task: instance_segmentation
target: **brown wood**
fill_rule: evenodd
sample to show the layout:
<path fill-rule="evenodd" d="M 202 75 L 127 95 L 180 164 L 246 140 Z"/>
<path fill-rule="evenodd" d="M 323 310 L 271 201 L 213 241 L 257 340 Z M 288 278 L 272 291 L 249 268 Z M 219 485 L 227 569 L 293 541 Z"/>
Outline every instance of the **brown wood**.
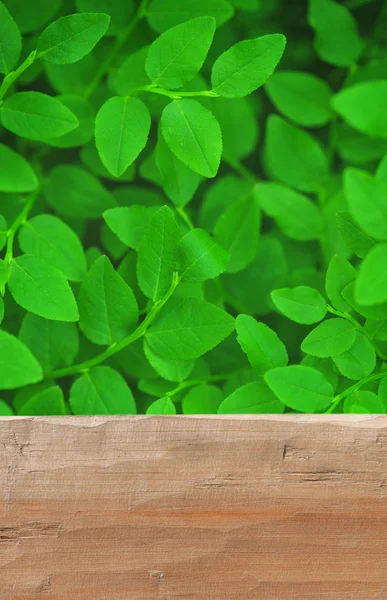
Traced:
<path fill-rule="evenodd" d="M 387 417 L 358 415 L 291 416 L 169 417 L 12 418 L 0 420 L 0 600 L 8 600 L 167 600 L 387 600 Z"/>

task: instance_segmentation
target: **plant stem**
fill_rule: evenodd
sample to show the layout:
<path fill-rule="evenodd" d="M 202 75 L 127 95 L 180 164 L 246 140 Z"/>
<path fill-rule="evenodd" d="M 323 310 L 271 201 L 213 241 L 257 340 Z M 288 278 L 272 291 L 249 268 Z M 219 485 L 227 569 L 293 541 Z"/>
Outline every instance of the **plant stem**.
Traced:
<path fill-rule="evenodd" d="M 132 91 L 135 92 L 139 92 L 143 91 L 157 94 L 161 95 L 166 96 L 174 100 L 183 98 L 184 97 L 196 97 L 200 96 L 211 97 L 216 97 L 220 96 L 217 93 L 210 90 L 179 92 L 181 91 L 176 92 L 163 89 L 158 87 L 154 84 L 150 84 L 148 85 L 134 88 Z"/>
<path fill-rule="evenodd" d="M 9 264 L 13 261 L 13 247 L 15 236 L 18 230 L 27 220 L 30 212 L 38 194 L 38 190 L 29 197 L 24 207 L 10 227 L 7 232 L 7 243 L 6 252 L 5 256 L 4 261 Z"/>
<path fill-rule="evenodd" d="M 115 42 L 108 53 L 93 77 L 85 92 L 84 96 L 87 100 L 93 94 L 102 79 L 108 70 L 111 64 L 126 41 L 136 26 L 146 14 L 146 8 L 149 0 L 142 0 L 136 12 L 126 27 L 117 37 Z"/>
<path fill-rule="evenodd" d="M 343 399 L 355 392 L 359 389 L 365 384 L 371 381 L 381 379 L 387 376 L 387 371 L 374 374 L 366 377 L 352 386 L 351 386 L 339 394 L 335 397 L 333 402 L 329 408 L 325 412 L 325 414 L 331 414 L 339 403 Z"/>
<path fill-rule="evenodd" d="M 186 223 L 190 230 L 196 229 L 195 228 L 190 218 L 186 212 L 183 207 L 175 207 L 176 212 L 177 212 L 184 222 Z"/>
<path fill-rule="evenodd" d="M 179 280 L 178 273 L 174 273 L 171 286 L 163 298 L 155 303 L 147 316 L 141 324 L 131 334 L 121 341 L 114 343 L 99 355 L 82 363 L 65 368 L 59 369 L 47 374 L 45 378 L 55 379 L 74 374 L 87 372 L 91 368 L 96 366 L 122 350 L 143 336 L 157 315 L 173 294 L 178 284 Z"/>
<path fill-rule="evenodd" d="M 225 162 L 239 174 L 243 178 L 250 183 L 254 184 L 257 183 L 258 179 L 242 162 L 235 158 L 225 153 L 223 153 L 222 157 Z"/>
<path fill-rule="evenodd" d="M 35 59 L 36 55 L 36 51 L 32 51 L 29 55 L 19 67 L 14 71 L 12 71 L 5 76 L 1 85 L 0 90 L 0 100 L 1 102 L 9 89 L 12 85 L 24 72 L 28 67 L 32 65 Z"/>

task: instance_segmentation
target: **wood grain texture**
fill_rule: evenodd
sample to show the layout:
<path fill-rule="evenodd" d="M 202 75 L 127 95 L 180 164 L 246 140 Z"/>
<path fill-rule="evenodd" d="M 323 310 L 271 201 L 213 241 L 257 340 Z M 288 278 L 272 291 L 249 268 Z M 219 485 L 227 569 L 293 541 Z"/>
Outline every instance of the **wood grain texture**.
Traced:
<path fill-rule="evenodd" d="M 12 418 L 0 420 L 0 600 L 256 600 L 387 600 L 387 417 L 358 415 L 293 416 L 169 417 Z"/>

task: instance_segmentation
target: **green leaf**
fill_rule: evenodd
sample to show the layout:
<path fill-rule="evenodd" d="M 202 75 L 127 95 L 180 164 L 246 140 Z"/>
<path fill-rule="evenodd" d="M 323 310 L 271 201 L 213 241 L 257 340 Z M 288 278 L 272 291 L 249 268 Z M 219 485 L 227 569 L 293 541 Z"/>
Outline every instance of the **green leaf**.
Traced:
<path fill-rule="evenodd" d="M 62 389 L 58 386 L 53 386 L 40 392 L 39 392 L 26 402 L 23 405 L 18 411 L 18 416 L 41 416 L 50 415 L 63 416 L 67 414 Z"/>
<path fill-rule="evenodd" d="M 173 215 L 172 211 L 167 206 L 163 206 L 154 214 L 150 222 L 146 231 L 141 240 L 138 253 L 137 274 L 139 286 L 146 297 L 151 298 L 155 301 L 163 297 L 171 285 L 172 275 L 175 270 L 177 248 L 181 234 Z"/>
<path fill-rule="evenodd" d="M 178 88 L 192 80 L 202 67 L 214 37 L 216 22 L 212 16 L 204 16 L 195 18 L 175 26 L 161 34 L 150 46 L 145 66 L 146 71 L 152 83 L 162 88 L 171 89 Z"/>
<path fill-rule="evenodd" d="M 68 367 L 72 365 L 78 353 L 79 347 L 79 336 L 77 328 L 75 324 L 70 322 L 62 322 L 45 319 L 31 313 L 27 313 L 22 322 L 19 334 L 19 338 L 29 349 L 36 358 L 42 367 L 45 373 L 49 373 L 57 368 Z"/>
<path fill-rule="evenodd" d="M 179 260 L 178 272 L 182 281 L 189 282 L 199 282 L 214 278 L 225 271 L 230 257 L 228 252 L 224 248 L 204 230 L 196 228 L 190 231 L 183 236 L 180 241 L 178 246 Z"/>
<path fill-rule="evenodd" d="M 231 99 L 218 97 L 212 101 L 212 110 L 215 117 L 218 121 L 221 128 L 224 152 L 227 157 L 242 159 L 250 155 L 255 149 L 257 144 L 259 133 L 259 124 L 250 98 L 235 98 Z"/>
<path fill-rule="evenodd" d="M 146 338 L 151 348 L 162 357 L 175 360 L 188 360 L 198 358 L 216 346 L 234 330 L 234 319 L 228 314 L 214 305 L 194 298 L 171 298 L 156 317 L 146 334 Z"/>
<path fill-rule="evenodd" d="M 199 185 L 200 179 L 197 173 L 192 170 L 179 160 L 167 145 L 162 135 L 159 134 L 158 139 L 155 156 L 156 164 L 161 176 L 163 190 L 170 200 L 178 207 L 184 207 L 193 197 Z"/>
<path fill-rule="evenodd" d="M 301 412 L 310 413 L 322 412 L 327 409 L 334 399 L 333 388 L 321 372 L 311 367 L 300 365 L 291 365 L 270 370 L 264 376 L 265 381 L 276 396 L 287 406 Z"/>
<path fill-rule="evenodd" d="M 35 32 L 41 29 L 48 22 L 55 17 L 62 4 L 62 0 L 39 0 L 38 9 L 36 3 L 25 2 L 25 0 L 7 0 L 7 5 L 12 15 L 19 27 L 22 34 Z"/>
<path fill-rule="evenodd" d="M 325 284 L 326 293 L 333 306 L 338 310 L 343 312 L 347 312 L 351 310 L 351 306 L 346 302 L 342 295 L 342 292 L 347 285 L 356 279 L 356 271 L 349 261 L 338 255 L 334 255 L 329 263 L 326 275 Z"/>
<path fill-rule="evenodd" d="M 119 342 L 130 334 L 136 326 L 138 319 L 138 308 L 136 299 L 131 289 L 115 270 L 106 256 L 102 256 L 93 263 L 82 284 L 79 297 L 79 311 L 80 315 L 79 322 L 80 327 L 85 336 L 93 343 L 101 345 L 109 345 Z"/>
<path fill-rule="evenodd" d="M 0 107 L 0 114 L 2 125 L 8 130 L 21 137 L 33 140 L 39 140 L 43 141 L 47 138 L 57 137 L 65 134 L 75 129 L 80 125 L 75 114 L 57 99 L 39 92 L 27 92 L 18 92 L 6 99 Z"/>
<path fill-rule="evenodd" d="M 26 222 L 21 229 L 19 233 L 19 241 L 22 251 L 27 254 L 31 254 L 44 261 L 53 265 L 63 273 L 68 280 L 75 281 L 82 281 L 86 273 L 86 261 L 82 245 L 78 237 L 71 228 L 58 218 L 52 215 L 46 214 L 40 214 Z"/>
<path fill-rule="evenodd" d="M 12 263 L 12 273 L 8 283 L 9 288 L 15 302 L 26 310 L 44 318 L 61 321 L 77 321 L 79 317 L 77 305 L 72 291 L 65 277 L 62 272 L 32 255 L 24 254 L 15 259 Z"/>
<path fill-rule="evenodd" d="M 261 208 L 266 214 L 274 219 L 283 233 L 287 236 L 298 241 L 305 241 L 317 239 L 322 235 L 323 227 L 323 221 L 319 210 L 315 204 L 307 197 L 281 184 L 267 182 L 263 182 L 255 185 L 255 195 Z"/>
<path fill-rule="evenodd" d="M 71 148 L 86 145 L 93 139 L 94 133 L 95 111 L 94 106 L 86 99 L 71 93 L 59 95 L 56 99 L 73 112 L 79 122 L 79 126 L 75 129 L 66 134 L 59 137 L 48 138 L 44 140 L 45 143 L 56 148 Z"/>
<path fill-rule="evenodd" d="M 304 131 L 289 124 L 281 118 L 272 114 L 267 120 L 266 157 L 268 167 L 274 178 L 290 186 L 306 192 L 318 192 L 326 180 L 328 165 L 326 156 L 317 140 Z"/>
<path fill-rule="evenodd" d="M 309 0 L 309 23 L 316 33 L 315 42 L 315 49 L 319 57 L 330 64 L 343 67 L 352 65 L 358 60 L 363 48 L 363 44 L 358 34 L 356 21 L 349 10 L 344 6 L 331 0 Z"/>
<path fill-rule="evenodd" d="M 249 383 L 238 388 L 222 401 L 218 409 L 218 414 L 280 414 L 284 412 L 285 406 L 273 393 L 264 381 L 258 381 Z"/>
<path fill-rule="evenodd" d="M 252 367 L 258 375 L 262 375 L 267 371 L 275 367 L 279 367 L 286 366 L 288 362 L 288 356 L 286 348 L 275 331 L 263 323 L 257 322 L 252 316 L 242 314 L 237 317 L 236 322 L 237 339 L 242 349 L 246 354 Z"/>
<path fill-rule="evenodd" d="M 184 397 L 182 401 L 182 410 L 183 414 L 216 414 L 223 399 L 223 394 L 219 388 L 213 385 L 206 384 L 202 384 L 192 388 Z"/>
<path fill-rule="evenodd" d="M 67 64 L 77 62 L 90 52 L 106 32 L 109 27 L 110 19 L 109 15 L 102 13 L 83 13 L 79 14 L 74 14 L 61 17 L 49 25 L 39 37 L 37 45 L 37 58 L 56 64 Z"/>
<path fill-rule="evenodd" d="M 315 289 L 307 286 L 300 286 L 293 288 L 286 288 L 274 290 L 270 295 L 277 309 L 288 318 L 300 324 L 312 324 L 321 320 L 325 317 L 327 310 L 327 305 L 325 300 L 321 294 Z"/>
<path fill-rule="evenodd" d="M 204 200 L 201 206 L 199 217 L 200 226 L 212 232 L 221 214 L 233 203 L 243 198 L 252 197 L 253 188 L 252 184 L 244 180 L 233 175 L 224 175 L 226 176 L 217 177 L 213 184 L 208 189 L 204 196 Z"/>
<path fill-rule="evenodd" d="M 168 146 L 181 162 L 196 172 L 206 177 L 215 177 L 219 167 L 222 150 L 222 139 L 219 125 L 212 113 L 195 100 L 187 99 L 171 102 L 164 110 L 161 118 L 162 134 Z"/>
<path fill-rule="evenodd" d="M 123 378 L 118 372 L 111 368 L 106 366 L 99 366 L 92 369 L 87 373 L 78 378 L 71 387 L 69 400 L 71 409 L 75 415 L 114 414 L 136 414 L 136 405 L 131 390 Z"/>
<path fill-rule="evenodd" d="M 283 54 L 287 39 L 281 34 L 273 34 L 239 42 L 224 52 L 214 63 L 211 76 L 213 90 L 221 96 L 231 98 L 240 98 L 249 94 L 264 84 L 273 73 Z"/>
<path fill-rule="evenodd" d="M 358 277 L 355 284 L 355 297 L 356 301 L 363 305 L 371 305 L 380 304 L 387 301 L 387 273 L 386 269 L 387 259 L 387 243 L 379 244 L 373 247 L 359 266 Z"/>
<path fill-rule="evenodd" d="M 13 389 L 21 387 L 41 381 L 43 377 L 42 369 L 36 359 L 25 345 L 14 336 L 0 329 L 0 389 Z"/>
<path fill-rule="evenodd" d="M 113 87 L 116 93 L 121 96 L 125 96 L 130 95 L 134 88 L 138 87 L 142 87 L 149 84 L 149 79 L 145 70 L 145 63 L 149 48 L 149 46 L 144 46 L 144 47 L 129 55 L 123 63 L 119 67 L 113 75 L 112 82 Z"/>
<path fill-rule="evenodd" d="M 351 215 L 364 233 L 379 241 L 387 241 L 387 183 L 376 179 L 367 172 L 352 168 L 347 168 L 344 174 L 344 188 Z"/>
<path fill-rule="evenodd" d="M 387 102 L 387 78 L 386 80 L 370 81 L 364 81 L 343 89 L 333 98 L 332 105 L 336 112 L 351 126 L 363 133 L 372 137 L 387 139 L 387 115 L 385 109 Z"/>
<path fill-rule="evenodd" d="M 218 27 L 231 19 L 234 13 L 234 9 L 227 0 L 184 0 L 184 3 L 180 3 L 175 0 L 152 0 L 147 9 L 147 19 L 150 25 L 156 32 L 161 33 L 190 19 L 197 17 L 210 16 L 216 19 L 216 25 Z"/>
<path fill-rule="evenodd" d="M 368 318 L 378 320 L 382 319 L 387 318 L 387 303 L 384 303 L 376 305 L 367 305 L 359 304 L 356 299 L 355 294 L 355 281 L 351 281 L 342 291 L 342 294 L 347 303 L 361 315 Z"/>
<path fill-rule="evenodd" d="M 62 216 L 84 220 L 101 218 L 102 212 L 117 205 L 113 195 L 105 189 L 96 178 L 87 171 L 75 165 L 59 165 L 52 169 L 44 186 L 44 193 L 47 203 Z"/>
<path fill-rule="evenodd" d="M 0 73 L 6 75 L 11 71 L 12 71 L 18 62 L 21 53 L 22 45 L 22 38 L 18 27 L 5 5 L 1 1 L 0 6 Z"/>
<path fill-rule="evenodd" d="M 356 329 L 352 323 L 342 318 L 333 318 L 325 321 L 312 330 L 304 340 L 301 346 L 301 350 L 306 353 L 315 356 L 323 358 L 337 356 L 350 349 L 355 342 L 356 334 Z"/>
<path fill-rule="evenodd" d="M 0 259 L 0 286 L 2 286 L 6 284 L 11 274 L 11 268 L 9 264 L 4 261 L 4 260 Z"/>
<path fill-rule="evenodd" d="M 148 110 L 142 101 L 136 98 L 124 97 L 126 98 L 114 97 L 104 103 L 97 115 L 95 126 L 95 133 L 96 145 L 102 162 L 109 172 L 116 177 L 120 177 L 134 161 L 146 145 L 148 138 L 151 122 Z"/>
<path fill-rule="evenodd" d="M 363 379 L 372 373 L 376 365 L 376 354 L 373 346 L 363 334 L 359 332 L 357 332 L 355 341 L 351 348 L 342 354 L 333 358 L 334 361 L 341 374 L 348 379 L 357 380 Z"/>
<path fill-rule="evenodd" d="M 265 85 L 265 89 L 276 108 L 286 117 L 290 119 L 299 125 L 306 127 L 311 127 L 322 126 L 329 122 L 333 117 L 333 113 L 330 103 L 332 93 L 328 84 L 323 80 L 309 73 L 298 71 L 278 71 L 273 74 Z"/>
<path fill-rule="evenodd" d="M 382 400 L 373 392 L 362 390 L 358 390 L 345 398 L 344 405 L 344 413 L 361 414 L 386 414 L 386 408 Z"/>
<path fill-rule="evenodd" d="M 0 142 L 0 163 L 2 168 L 0 170 L 0 192 L 22 193 L 31 192 L 37 189 L 38 185 L 38 178 L 28 162 L 21 156 Z"/>
<path fill-rule="evenodd" d="M 345 212 L 339 212 L 337 215 L 337 223 L 343 239 L 353 253 L 360 258 L 364 258 L 371 249 L 375 246 L 376 242 L 369 236 L 363 232 L 353 219 L 349 213 Z"/>
<path fill-rule="evenodd" d="M 253 197 L 247 196 L 232 203 L 220 216 L 214 228 L 214 233 L 215 237 L 224 248 L 229 252 L 230 258 L 226 270 L 227 273 L 235 273 L 240 271 L 247 267 L 253 260 L 257 252 L 260 233 L 261 217 L 258 203 Z"/>
<path fill-rule="evenodd" d="M 155 353 L 145 339 L 144 344 L 144 353 L 150 364 L 153 368 L 164 380 L 175 382 L 182 382 L 188 377 L 194 367 L 195 362 L 192 360 L 183 361 L 173 360 L 168 360 Z"/>
<path fill-rule="evenodd" d="M 82 161 L 87 168 L 96 176 L 117 182 L 132 182 L 135 177 L 135 163 L 129 166 L 127 170 L 118 178 L 110 173 L 103 164 L 96 148 L 94 144 L 86 147 L 81 150 L 80 155 Z M 94 134 L 94 120 L 93 122 L 93 136 Z"/>
<path fill-rule="evenodd" d="M 149 207 L 137 205 L 128 207 L 117 207 L 108 210 L 103 213 L 103 217 L 109 227 L 126 246 L 138 250 L 142 238 L 151 220 L 158 207 Z"/>
<path fill-rule="evenodd" d="M 146 414 L 155 415 L 176 415 L 176 408 L 171 399 L 167 397 L 165 397 L 155 401 L 151 404 L 149 406 L 146 411 Z"/>
<path fill-rule="evenodd" d="M 109 14 L 111 17 L 110 25 L 106 35 L 115 36 L 120 33 L 123 28 L 128 25 L 130 18 L 133 14 L 135 7 L 135 0 L 127 0 L 123 3 L 122 0 L 76 0 L 76 7 L 78 12 L 105 13 Z"/>
<path fill-rule="evenodd" d="M 11 407 L 7 403 L 0 399 L 0 417 L 7 417 L 14 416 L 14 413 Z"/>

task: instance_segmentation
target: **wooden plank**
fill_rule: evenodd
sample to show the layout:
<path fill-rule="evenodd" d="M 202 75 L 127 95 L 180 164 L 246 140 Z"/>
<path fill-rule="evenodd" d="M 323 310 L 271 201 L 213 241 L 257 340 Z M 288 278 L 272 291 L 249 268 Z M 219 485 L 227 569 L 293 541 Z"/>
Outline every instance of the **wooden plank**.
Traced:
<path fill-rule="evenodd" d="M 47 598 L 61 600 L 385 600 L 387 596 L 387 417 L 366 415 L 292 416 L 168 417 L 13 418 L 0 420 L 0 600 L 27 600 Z"/>

